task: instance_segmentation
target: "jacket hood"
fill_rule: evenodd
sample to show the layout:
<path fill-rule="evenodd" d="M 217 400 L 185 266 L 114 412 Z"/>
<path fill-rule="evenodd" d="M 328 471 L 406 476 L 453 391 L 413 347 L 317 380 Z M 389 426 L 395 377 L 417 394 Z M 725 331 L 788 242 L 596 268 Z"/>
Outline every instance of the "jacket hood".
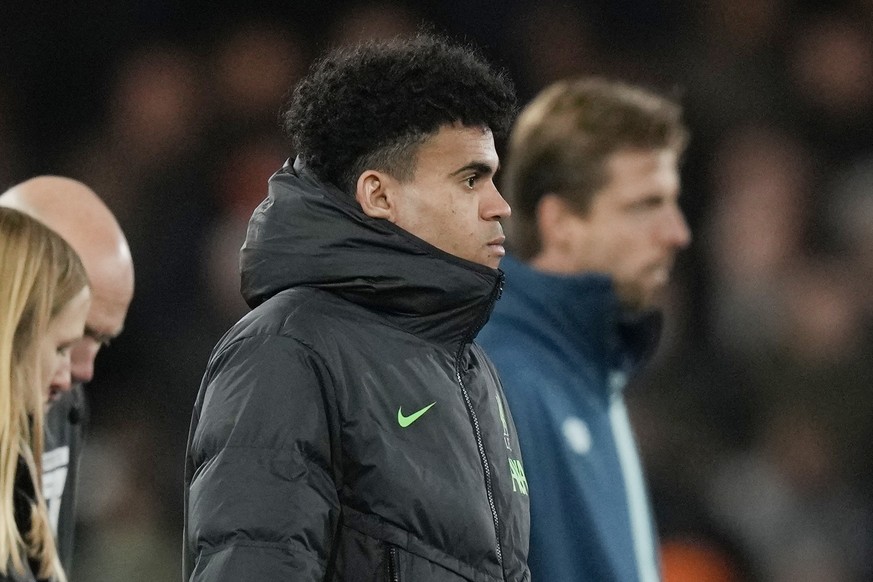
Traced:
<path fill-rule="evenodd" d="M 320 181 L 297 160 L 293 166 L 288 163 L 269 180 L 268 196 L 252 214 L 240 258 L 241 292 L 250 307 L 255 307 L 283 290 L 303 286 L 323 289 L 368 308 L 382 312 L 397 324 L 415 333 L 453 340 L 466 336 L 472 337 L 485 322 L 502 285 L 503 276 L 500 271 L 459 258 L 438 249 L 386 220 L 372 218 L 364 214 L 357 202 L 334 186 Z"/>

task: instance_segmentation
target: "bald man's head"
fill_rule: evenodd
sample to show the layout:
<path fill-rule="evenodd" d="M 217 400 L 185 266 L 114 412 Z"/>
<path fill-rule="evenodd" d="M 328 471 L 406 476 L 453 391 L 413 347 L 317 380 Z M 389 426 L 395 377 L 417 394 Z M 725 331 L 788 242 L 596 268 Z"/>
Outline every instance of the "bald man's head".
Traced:
<path fill-rule="evenodd" d="M 31 179 L 13 187 L 0 196 L 0 205 L 18 209 L 41 221 L 64 238 L 80 256 L 91 283 L 92 301 L 86 324 L 86 336 L 73 351 L 72 375 L 75 381 L 87 382 L 92 378 L 94 359 L 101 346 L 120 333 L 133 295 L 134 279 L 133 265 L 127 241 L 115 217 L 98 196 L 84 184 L 68 178 L 56 176 L 42 176 Z"/>

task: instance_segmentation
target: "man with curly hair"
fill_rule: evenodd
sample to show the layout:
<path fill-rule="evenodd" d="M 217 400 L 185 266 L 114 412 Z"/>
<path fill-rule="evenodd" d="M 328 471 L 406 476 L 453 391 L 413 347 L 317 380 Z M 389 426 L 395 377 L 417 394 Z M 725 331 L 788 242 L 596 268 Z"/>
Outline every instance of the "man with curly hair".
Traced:
<path fill-rule="evenodd" d="M 194 408 L 186 461 L 184 576 L 190 581 L 530 581 L 526 560 L 529 523 L 527 485 L 514 427 L 493 367 L 473 339 L 488 318 L 504 282 L 498 266 L 504 253 L 501 222 L 511 211 L 492 181 L 499 162 L 493 139 L 507 131 L 516 110 L 514 91 L 505 74 L 494 70 L 473 50 L 430 34 L 337 49 L 318 61 L 295 89 L 283 120 L 297 155 L 270 179 L 267 199 L 254 211 L 241 254 L 241 290 L 253 310 L 227 332 L 212 353 Z"/>

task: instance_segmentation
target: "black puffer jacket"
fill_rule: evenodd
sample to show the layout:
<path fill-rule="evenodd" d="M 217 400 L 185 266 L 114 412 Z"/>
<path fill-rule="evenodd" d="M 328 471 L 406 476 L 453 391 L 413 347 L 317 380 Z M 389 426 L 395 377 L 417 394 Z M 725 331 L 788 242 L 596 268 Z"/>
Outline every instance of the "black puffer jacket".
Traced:
<path fill-rule="evenodd" d="M 186 464 L 185 577 L 197 581 L 281 581 L 521 582 L 530 580 L 526 564 L 529 524 L 527 489 L 514 427 L 492 365 L 472 339 L 487 319 L 502 285 L 501 272 L 448 255 L 386 221 L 368 218 L 353 200 L 299 168 L 286 167 L 271 178 L 268 198 L 254 213 L 241 259 L 243 294 L 254 309 L 225 335 L 213 352 L 194 408 Z"/>

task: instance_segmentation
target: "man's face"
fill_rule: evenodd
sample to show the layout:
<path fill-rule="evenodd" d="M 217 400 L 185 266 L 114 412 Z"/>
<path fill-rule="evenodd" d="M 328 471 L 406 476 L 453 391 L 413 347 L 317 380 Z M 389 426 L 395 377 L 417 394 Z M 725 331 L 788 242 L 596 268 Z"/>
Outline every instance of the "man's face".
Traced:
<path fill-rule="evenodd" d="M 574 225 L 570 253 L 575 259 L 575 272 L 592 271 L 610 275 L 620 300 L 627 307 L 637 310 L 652 307 L 667 284 L 677 251 L 687 246 L 691 238 L 689 229 L 678 203 L 680 185 L 677 154 L 670 150 L 633 150 L 615 152 L 607 161 L 608 182 L 594 197 L 587 214 L 573 216 Z"/>
<path fill-rule="evenodd" d="M 71 352 L 71 372 L 73 382 L 87 383 L 93 379 L 95 359 L 100 349 L 121 333 L 130 300 L 129 294 L 125 292 L 115 292 L 117 285 L 99 285 L 95 284 L 92 291 L 92 299 L 85 326 L 85 332 L 83 337 L 73 345 Z"/>
<path fill-rule="evenodd" d="M 491 131 L 483 128 L 452 125 L 443 127 L 419 147 L 414 179 L 404 182 L 395 182 L 395 209 L 394 222 L 400 227 L 442 250 L 458 257 L 496 269 L 505 253 L 503 245 L 504 237 L 500 221 L 510 215 L 510 209 L 492 181 L 499 164 Z"/>
<path fill-rule="evenodd" d="M 61 392 L 69 390 L 71 386 L 71 353 L 75 345 L 81 342 L 91 299 L 90 290 L 86 287 L 72 299 L 50 320 L 46 332 L 39 340 L 39 357 L 43 402 L 48 404 L 55 400 Z"/>

